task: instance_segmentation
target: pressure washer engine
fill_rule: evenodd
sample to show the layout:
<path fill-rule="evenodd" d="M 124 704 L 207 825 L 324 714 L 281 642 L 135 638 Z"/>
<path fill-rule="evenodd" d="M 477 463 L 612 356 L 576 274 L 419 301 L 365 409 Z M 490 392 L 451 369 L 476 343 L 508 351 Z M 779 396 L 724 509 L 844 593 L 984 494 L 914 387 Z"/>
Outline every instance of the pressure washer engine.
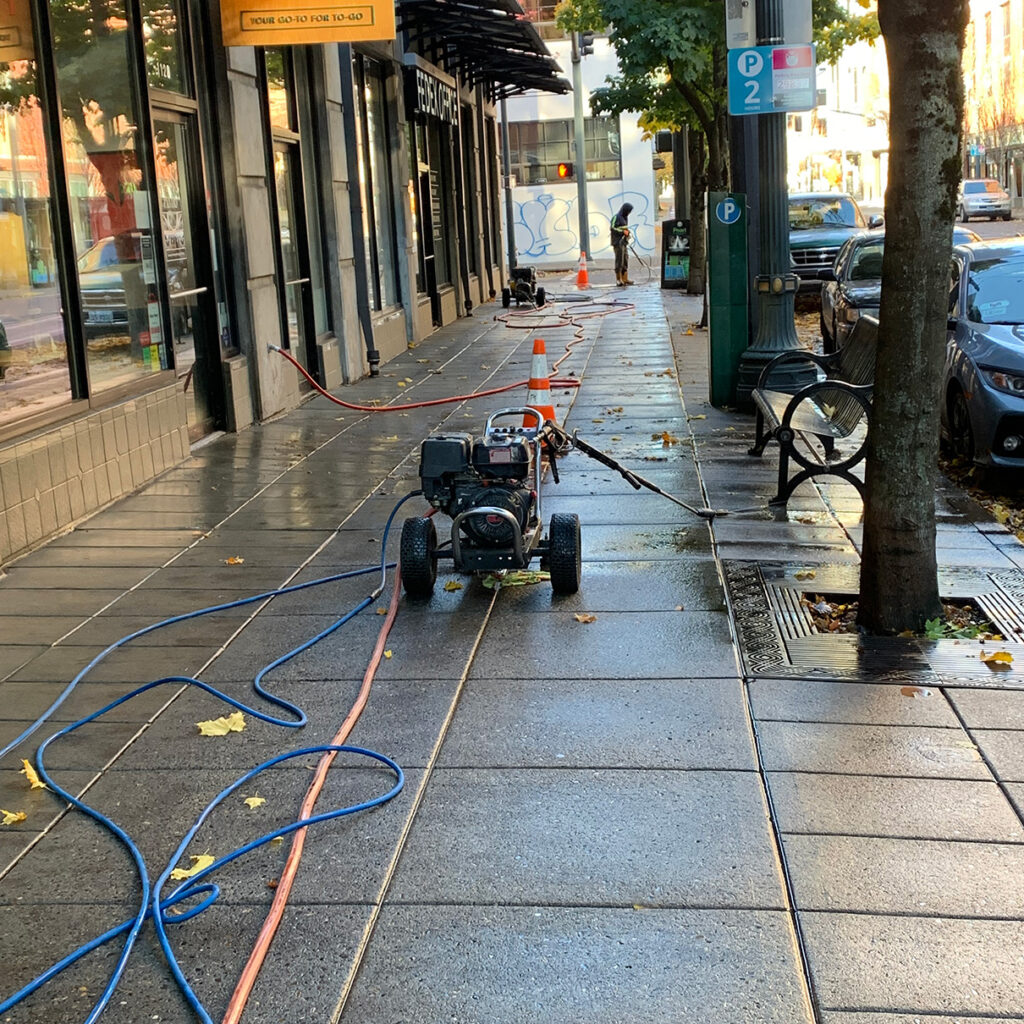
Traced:
<path fill-rule="evenodd" d="M 514 298 L 517 305 L 525 303 L 538 307 L 544 306 L 546 299 L 545 289 L 537 286 L 536 270 L 531 266 L 512 268 L 510 275 L 510 286 L 502 289 L 502 306 L 507 309 Z"/>
<path fill-rule="evenodd" d="M 553 480 L 558 481 L 552 432 L 555 425 L 544 423 L 541 414 L 530 407 L 502 409 L 489 416 L 480 439 L 464 432 L 430 435 L 421 446 L 420 480 L 423 495 L 433 508 L 451 518 L 451 542 L 439 548 L 433 516 L 406 518 L 401 532 L 400 563 L 403 586 L 410 597 L 429 597 L 435 585 L 439 557 L 451 557 L 458 572 L 492 572 L 527 568 L 533 558 L 539 554 L 542 568 L 548 569 L 555 594 L 575 594 L 581 581 L 580 522 L 574 513 L 553 513 L 546 539 L 543 535 L 541 508 L 542 454 L 548 449 Z M 509 416 L 536 420 L 536 426 L 514 426 L 506 423 Z"/>

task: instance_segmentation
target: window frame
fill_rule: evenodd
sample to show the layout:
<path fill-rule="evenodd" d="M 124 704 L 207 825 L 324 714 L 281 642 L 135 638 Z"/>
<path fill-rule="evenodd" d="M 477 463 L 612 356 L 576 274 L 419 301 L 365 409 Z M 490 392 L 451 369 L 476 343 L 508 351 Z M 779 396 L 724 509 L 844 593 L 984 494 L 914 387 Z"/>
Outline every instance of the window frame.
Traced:
<path fill-rule="evenodd" d="M 536 168 L 554 169 L 560 161 L 580 163 L 579 155 L 575 153 L 575 139 L 572 119 L 545 119 L 543 120 L 509 122 L 509 168 L 517 186 L 534 186 L 566 183 L 558 179 L 556 172 L 547 173 L 531 180 L 530 170 Z M 584 164 L 587 182 L 623 181 L 620 118 L 616 115 L 602 115 L 584 119 Z M 523 159 L 525 148 L 522 139 L 525 129 L 536 129 L 535 160 L 529 161 Z M 616 164 L 615 173 L 591 172 L 591 165 Z M 590 155 L 592 145 L 596 150 L 604 142 L 610 155 Z M 610 142 L 613 135 L 618 138 L 618 153 L 614 150 Z M 598 126 L 606 127 L 603 133 L 596 131 Z"/>

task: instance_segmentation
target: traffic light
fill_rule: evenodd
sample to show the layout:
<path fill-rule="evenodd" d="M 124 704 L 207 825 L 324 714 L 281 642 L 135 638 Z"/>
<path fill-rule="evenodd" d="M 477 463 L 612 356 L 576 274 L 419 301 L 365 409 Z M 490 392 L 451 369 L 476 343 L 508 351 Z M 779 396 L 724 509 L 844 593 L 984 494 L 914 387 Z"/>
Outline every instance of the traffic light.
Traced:
<path fill-rule="evenodd" d="M 592 31 L 585 31 L 580 33 L 579 40 L 579 53 L 581 57 L 594 53 L 594 37 L 595 33 Z"/>
<path fill-rule="evenodd" d="M 557 166 L 557 176 L 560 181 L 565 181 L 572 180 L 575 176 L 574 164 L 571 162 L 560 162 Z"/>

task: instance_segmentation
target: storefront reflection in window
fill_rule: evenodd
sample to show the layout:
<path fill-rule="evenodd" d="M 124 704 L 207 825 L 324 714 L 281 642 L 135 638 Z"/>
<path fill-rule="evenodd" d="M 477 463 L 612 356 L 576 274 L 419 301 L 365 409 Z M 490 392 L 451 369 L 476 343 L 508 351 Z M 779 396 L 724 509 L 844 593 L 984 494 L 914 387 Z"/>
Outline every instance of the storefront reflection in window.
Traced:
<path fill-rule="evenodd" d="M 124 0 L 94 0 L 86 6 L 66 0 L 53 0 L 50 4 L 59 94 L 64 117 L 63 137 L 82 306 L 90 390 L 96 392 L 149 375 L 168 366 L 152 231 L 152 189 L 137 148 L 140 135 L 139 101 L 129 74 L 131 62 Z"/>
<path fill-rule="evenodd" d="M 0 427 L 71 401 L 70 381 L 53 236 L 48 160 L 43 128 L 44 117 L 37 94 L 36 69 L 29 25 L 25 25 L 28 44 L 21 52 L 24 59 L 0 60 Z"/>

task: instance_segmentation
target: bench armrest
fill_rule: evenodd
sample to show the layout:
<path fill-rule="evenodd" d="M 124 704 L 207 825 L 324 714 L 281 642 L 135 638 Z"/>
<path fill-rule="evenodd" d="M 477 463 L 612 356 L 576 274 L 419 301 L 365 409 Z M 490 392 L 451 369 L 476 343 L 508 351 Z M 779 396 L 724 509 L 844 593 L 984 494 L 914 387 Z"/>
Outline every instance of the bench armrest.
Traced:
<path fill-rule="evenodd" d="M 801 349 L 790 349 L 781 353 L 770 360 L 763 369 L 758 379 L 757 388 L 762 390 L 766 389 L 770 375 L 777 365 L 787 361 L 798 360 L 806 360 L 814 364 L 827 373 L 837 362 L 835 354 L 820 356 L 812 352 Z"/>

